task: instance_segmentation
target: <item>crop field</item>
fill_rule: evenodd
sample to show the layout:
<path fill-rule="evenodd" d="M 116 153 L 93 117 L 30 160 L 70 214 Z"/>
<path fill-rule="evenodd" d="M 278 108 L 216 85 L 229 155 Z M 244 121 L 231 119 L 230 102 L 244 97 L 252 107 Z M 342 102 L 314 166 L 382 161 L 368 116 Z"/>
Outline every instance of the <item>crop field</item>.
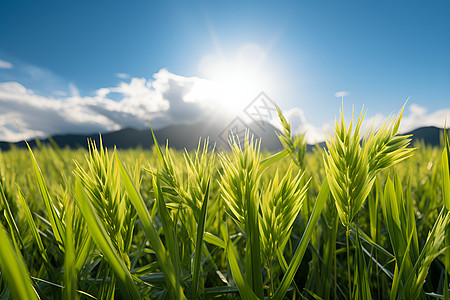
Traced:
<path fill-rule="evenodd" d="M 363 116 L 344 121 L 342 112 L 328 138 L 326 149 L 317 148 L 307 153 L 304 137 L 292 134 L 288 121 L 278 112 L 283 129 L 279 136 L 285 150 L 275 153 L 260 151 L 259 141 L 248 135 L 244 142 L 231 137 L 229 151 L 216 150 L 205 140 L 200 141 L 198 151 L 186 152 L 174 151 L 164 145 L 157 145 L 151 150 L 124 150 L 106 149 L 91 142 L 89 151 L 64 149 L 53 146 L 40 145 L 33 149 L 14 149 L 0 153 L 0 299 L 316 299 L 449 299 L 448 285 L 450 266 L 450 204 L 449 145 L 447 135 L 442 136 L 442 147 L 431 147 L 421 144 L 409 145 L 410 138 L 399 133 L 402 111 L 379 127 L 368 131 L 362 129 Z"/>

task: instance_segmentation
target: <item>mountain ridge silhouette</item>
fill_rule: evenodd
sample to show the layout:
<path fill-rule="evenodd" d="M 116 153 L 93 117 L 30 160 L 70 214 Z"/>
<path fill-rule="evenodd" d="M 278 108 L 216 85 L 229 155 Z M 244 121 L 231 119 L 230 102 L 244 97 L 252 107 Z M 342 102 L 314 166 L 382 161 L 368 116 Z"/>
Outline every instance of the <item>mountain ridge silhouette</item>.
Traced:
<path fill-rule="evenodd" d="M 28 142 L 32 148 L 39 144 L 50 144 L 51 139 L 61 148 L 68 147 L 74 149 L 88 147 L 88 139 L 94 140 L 98 146 L 101 135 L 103 145 L 108 148 L 128 149 L 140 147 L 144 149 L 150 149 L 154 144 L 150 128 L 143 129 L 125 128 L 120 130 L 101 134 L 62 134 L 40 139 L 30 139 Z M 154 131 L 157 140 L 160 145 L 165 145 L 168 140 L 169 147 L 180 150 L 186 149 L 192 150 L 197 148 L 200 138 L 204 139 L 209 138 L 211 145 L 215 144 L 220 148 L 227 147 L 227 135 L 224 131 L 226 127 L 220 124 L 198 123 L 187 125 L 170 125 Z M 268 123 L 251 123 L 248 127 L 250 128 L 250 132 L 254 134 L 256 138 L 261 138 L 261 149 L 265 150 L 274 151 L 281 149 L 282 146 L 277 137 L 278 129 Z M 442 128 L 429 126 L 427 127 L 421 127 L 404 134 L 412 134 L 412 144 L 421 141 L 426 145 L 439 146 L 441 137 L 443 132 Z M 0 142 L 0 149 L 5 151 L 11 149 L 11 147 L 26 148 L 25 140 L 13 143 L 7 142 Z M 308 145 L 308 150 L 311 151 L 317 145 Z M 317 143 L 320 148 L 325 147 L 325 142 Z"/>

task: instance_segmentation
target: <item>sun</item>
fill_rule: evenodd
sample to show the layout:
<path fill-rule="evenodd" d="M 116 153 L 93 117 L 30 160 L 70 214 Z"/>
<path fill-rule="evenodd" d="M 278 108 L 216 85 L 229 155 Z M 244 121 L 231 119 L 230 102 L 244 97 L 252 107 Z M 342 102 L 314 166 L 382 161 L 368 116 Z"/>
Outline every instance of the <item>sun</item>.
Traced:
<path fill-rule="evenodd" d="M 270 83 L 267 76 L 268 72 L 267 68 L 265 67 L 266 51 L 256 44 L 244 44 L 234 57 L 225 57 L 222 55 L 207 55 L 201 61 L 199 67 L 200 73 L 214 84 L 216 92 L 214 99 L 217 105 L 234 114 L 242 110 L 262 91 L 266 89 Z"/>

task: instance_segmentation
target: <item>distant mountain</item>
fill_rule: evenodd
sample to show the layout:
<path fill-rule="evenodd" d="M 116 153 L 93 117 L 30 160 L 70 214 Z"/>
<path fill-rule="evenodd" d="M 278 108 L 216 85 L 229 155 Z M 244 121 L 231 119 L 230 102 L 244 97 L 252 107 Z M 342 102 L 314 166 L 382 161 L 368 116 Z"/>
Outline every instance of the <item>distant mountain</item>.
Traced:
<path fill-rule="evenodd" d="M 200 138 L 210 137 L 210 144 L 215 144 L 219 148 L 226 148 L 230 131 L 237 132 L 241 141 L 244 137 L 244 123 L 238 119 L 236 119 L 225 127 L 222 123 L 199 123 L 188 125 L 173 125 L 155 131 L 155 135 L 159 143 L 164 146 L 168 140 L 170 148 L 182 150 L 183 149 L 191 150 L 196 149 Z M 137 130 L 130 128 L 117 131 L 101 134 L 102 140 L 104 146 L 111 148 L 115 146 L 120 149 L 141 147 L 145 149 L 151 148 L 154 144 L 150 129 Z M 279 131 L 274 127 L 267 123 L 253 123 L 248 126 L 251 134 L 258 138 L 261 138 L 261 149 L 272 151 L 280 150 L 282 146 L 275 134 Z M 87 140 L 92 139 L 99 145 L 99 134 L 83 135 L 68 134 L 66 135 L 56 135 L 51 138 L 62 148 L 66 147 L 75 148 L 87 148 Z M 405 134 L 412 134 L 413 143 L 420 140 L 429 145 L 439 146 L 442 133 L 442 129 L 434 127 L 422 127 Z M 0 142 L 0 150 L 6 150 L 10 149 L 11 145 L 20 148 L 26 147 L 24 140 L 16 143 Z M 39 139 L 40 144 L 46 144 L 50 143 L 49 139 Z M 36 140 L 29 140 L 30 147 L 36 147 Z M 316 145 L 308 145 L 308 150 L 311 151 Z M 320 143 L 318 147 L 324 147 L 326 143 Z"/>
<path fill-rule="evenodd" d="M 243 122 L 232 123 L 226 125 L 219 123 L 199 123 L 187 125 L 171 125 L 154 131 L 158 143 L 165 146 L 167 140 L 170 147 L 181 150 L 185 148 L 188 150 L 196 149 L 200 139 L 209 138 L 209 143 L 219 148 L 226 148 L 228 144 L 229 131 L 238 132 L 241 141 L 244 139 L 245 126 Z M 124 149 L 140 147 L 147 149 L 151 148 L 154 143 L 150 128 L 140 130 L 129 128 L 117 131 L 101 134 L 102 144 L 108 148 L 115 148 Z M 271 151 L 281 149 L 281 144 L 276 136 L 277 129 L 268 123 L 261 124 L 257 123 L 248 125 L 251 134 L 258 138 L 261 138 L 261 148 Z M 51 137 L 59 147 L 63 148 L 67 147 L 72 148 L 87 148 L 87 140 L 90 139 L 99 144 L 99 134 L 82 135 L 74 134 L 69 134 L 65 135 L 56 135 Z M 9 150 L 12 145 L 19 148 L 27 147 L 25 141 L 15 142 L 17 143 L 0 142 L 0 150 Z M 39 139 L 37 143 L 46 144 L 50 144 L 50 138 L 44 139 Z M 28 142 L 32 148 L 36 146 L 37 140 L 29 140 Z"/>
<path fill-rule="evenodd" d="M 406 134 L 412 134 L 413 145 L 415 141 L 416 142 L 421 141 L 428 145 L 436 146 L 440 146 L 440 140 L 442 135 L 443 137 L 443 129 L 432 126 L 428 126 L 430 127 L 424 127 L 418 128 Z"/>

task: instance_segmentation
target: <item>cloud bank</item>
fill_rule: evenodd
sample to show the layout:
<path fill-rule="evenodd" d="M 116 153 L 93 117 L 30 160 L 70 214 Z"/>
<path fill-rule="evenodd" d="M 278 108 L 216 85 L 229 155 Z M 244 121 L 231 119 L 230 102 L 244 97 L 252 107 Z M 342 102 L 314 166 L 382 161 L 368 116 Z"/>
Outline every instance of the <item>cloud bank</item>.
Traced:
<path fill-rule="evenodd" d="M 324 134 L 330 126 L 328 124 L 324 124 L 321 128 L 310 123 L 306 118 L 304 112 L 301 108 L 296 107 L 291 109 L 284 112 L 285 117 L 290 121 L 291 127 L 296 134 L 305 134 L 305 137 L 308 144 L 313 144 L 318 143 L 324 141 Z"/>
<path fill-rule="evenodd" d="M 141 129 L 147 127 L 149 120 L 155 129 L 174 124 L 190 124 L 210 120 L 216 120 L 223 117 L 230 105 L 221 87 L 209 80 L 196 77 L 187 77 L 174 74 L 162 68 L 160 71 L 154 74 L 152 79 L 140 78 L 130 78 L 120 82 L 117 86 L 100 88 L 91 96 L 81 96 L 74 85 L 69 85 L 70 93 L 55 90 L 52 96 L 42 96 L 17 82 L 0 82 L 0 141 L 14 142 L 19 140 L 66 133 L 87 134 L 112 131 L 130 127 Z M 430 126 L 443 127 L 445 119 L 450 117 L 450 107 L 430 112 L 425 108 L 413 103 L 406 108 L 402 123 L 403 133 L 422 126 Z M 294 107 L 284 112 L 296 133 L 305 133 L 307 142 L 312 144 L 324 141 L 326 131 L 333 128 L 331 121 L 321 126 L 316 126 L 306 119 L 304 112 L 300 107 Z M 375 115 L 367 118 L 366 124 L 379 125 L 385 116 Z M 16 127 L 16 122 L 22 133 Z"/>
<path fill-rule="evenodd" d="M 199 86 L 209 85 L 207 81 L 199 78 L 178 76 L 162 68 L 159 72 L 155 73 L 151 81 L 144 78 L 133 78 L 128 82 L 121 82 L 118 86 L 98 89 L 93 97 L 81 97 L 75 87 L 71 86 L 71 96 L 66 96 L 62 93 L 56 93 L 55 97 L 46 97 L 38 95 L 33 91 L 16 82 L 0 82 L 0 140 L 14 142 L 23 138 L 44 137 L 50 135 L 70 133 L 85 133 L 106 132 L 128 127 L 141 128 L 148 126 L 148 120 L 156 128 L 174 124 L 199 122 L 211 112 L 211 103 L 205 102 Z M 107 97 L 114 92 L 120 96 L 119 102 Z M 22 133 L 15 127 L 16 122 Z"/>
<path fill-rule="evenodd" d="M 2 60 L 0 60 L 0 69 L 9 69 L 13 68 L 13 65 L 9 62 Z"/>
<path fill-rule="evenodd" d="M 445 120 L 447 120 L 447 128 L 450 128 L 450 107 L 429 112 L 425 107 L 412 103 L 405 110 L 401 123 L 401 133 L 406 133 L 411 131 L 420 127 L 431 126 L 443 128 L 445 124 Z M 301 134 L 305 133 L 306 140 L 309 144 L 313 144 L 324 141 L 326 136 L 328 139 L 327 131 L 331 132 L 334 127 L 334 123 L 326 123 L 320 127 L 314 125 L 308 122 L 303 111 L 299 108 L 294 108 L 284 112 L 285 115 L 290 122 L 295 133 Z M 378 127 L 389 117 L 381 114 L 377 114 L 372 116 L 367 117 L 363 123 L 363 131 L 367 131 L 373 125 L 374 129 Z M 348 125 L 349 120 L 347 120 Z"/>

